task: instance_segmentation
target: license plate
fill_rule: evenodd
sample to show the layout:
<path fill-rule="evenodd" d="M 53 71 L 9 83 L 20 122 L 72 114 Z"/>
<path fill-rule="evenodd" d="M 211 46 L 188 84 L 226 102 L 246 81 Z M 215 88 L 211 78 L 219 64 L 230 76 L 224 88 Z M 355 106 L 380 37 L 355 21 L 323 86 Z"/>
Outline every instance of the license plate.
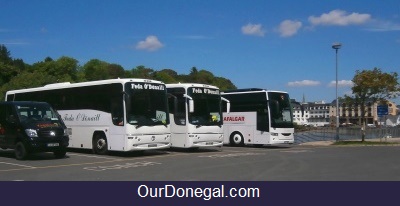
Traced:
<path fill-rule="evenodd" d="M 213 142 L 207 142 L 206 145 L 213 145 Z"/>
<path fill-rule="evenodd" d="M 48 143 L 47 146 L 50 147 L 55 147 L 59 146 L 59 143 Z"/>
<path fill-rule="evenodd" d="M 157 144 L 149 144 L 148 147 L 157 147 Z"/>
<path fill-rule="evenodd" d="M 285 144 L 289 144 L 289 141 L 284 141 Z"/>

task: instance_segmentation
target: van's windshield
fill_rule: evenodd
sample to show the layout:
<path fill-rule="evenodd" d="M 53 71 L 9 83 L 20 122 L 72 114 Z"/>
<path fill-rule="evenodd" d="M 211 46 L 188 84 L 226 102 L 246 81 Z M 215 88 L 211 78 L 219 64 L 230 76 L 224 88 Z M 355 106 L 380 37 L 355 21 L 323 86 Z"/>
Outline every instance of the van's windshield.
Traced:
<path fill-rule="evenodd" d="M 58 113 L 53 110 L 49 105 L 45 104 L 31 104 L 27 105 L 16 105 L 16 109 L 18 117 L 21 123 L 22 122 L 28 122 L 32 123 L 41 122 L 50 122 L 53 124 L 57 124 L 57 127 L 60 122 Z"/>

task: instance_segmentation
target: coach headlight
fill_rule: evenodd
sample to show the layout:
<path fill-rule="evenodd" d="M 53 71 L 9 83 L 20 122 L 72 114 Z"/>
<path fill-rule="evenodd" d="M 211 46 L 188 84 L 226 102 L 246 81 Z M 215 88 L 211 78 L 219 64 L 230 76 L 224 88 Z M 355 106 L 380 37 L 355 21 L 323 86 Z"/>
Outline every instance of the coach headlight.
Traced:
<path fill-rule="evenodd" d="M 64 135 L 68 135 L 68 136 L 72 135 L 72 129 L 71 128 L 68 128 L 64 129 Z"/>
<path fill-rule="evenodd" d="M 28 137 L 38 137 L 37 131 L 33 129 L 25 129 L 25 131 Z"/>
<path fill-rule="evenodd" d="M 271 136 L 278 136 L 278 133 L 275 133 L 271 132 Z"/>

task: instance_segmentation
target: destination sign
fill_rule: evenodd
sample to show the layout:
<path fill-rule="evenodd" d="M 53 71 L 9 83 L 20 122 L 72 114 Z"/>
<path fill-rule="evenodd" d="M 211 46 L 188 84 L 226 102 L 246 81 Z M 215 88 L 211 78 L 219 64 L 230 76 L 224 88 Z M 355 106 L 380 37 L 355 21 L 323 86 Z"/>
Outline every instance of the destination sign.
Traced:
<path fill-rule="evenodd" d="M 190 91 L 194 94 L 206 94 L 219 95 L 220 93 L 221 92 L 217 89 L 203 88 L 194 87 L 190 88 Z"/>
<path fill-rule="evenodd" d="M 143 83 L 132 83 L 131 85 L 131 89 L 146 90 L 161 90 L 161 91 L 165 90 L 165 85 L 159 84 Z"/>

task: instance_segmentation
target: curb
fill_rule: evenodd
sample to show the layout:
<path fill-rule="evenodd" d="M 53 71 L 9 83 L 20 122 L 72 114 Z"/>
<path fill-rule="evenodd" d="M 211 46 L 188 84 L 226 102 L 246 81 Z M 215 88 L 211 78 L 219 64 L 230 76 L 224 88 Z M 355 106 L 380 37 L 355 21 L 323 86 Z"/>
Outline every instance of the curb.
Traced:
<path fill-rule="evenodd" d="M 324 141 L 308 142 L 299 144 L 299 145 L 304 146 L 328 146 L 332 145 L 335 141 L 331 140 L 332 141 Z M 364 141 L 373 142 L 389 142 L 396 143 L 400 144 L 400 138 L 398 137 L 394 138 L 383 138 L 367 139 Z M 353 139 L 351 140 L 342 140 L 345 141 L 361 141 L 361 139 Z"/>

